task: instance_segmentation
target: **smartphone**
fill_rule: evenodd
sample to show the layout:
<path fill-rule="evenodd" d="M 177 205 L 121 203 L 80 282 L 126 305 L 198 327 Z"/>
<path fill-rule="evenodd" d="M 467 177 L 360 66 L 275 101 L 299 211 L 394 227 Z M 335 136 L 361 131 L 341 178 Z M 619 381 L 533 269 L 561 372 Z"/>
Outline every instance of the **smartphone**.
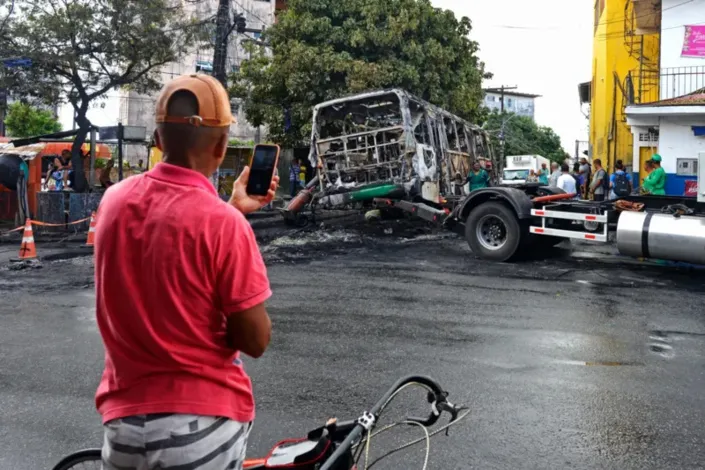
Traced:
<path fill-rule="evenodd" d="M 253 155 L 250 166 L 250 173 L 246 191 L 250 195 L 263 196 L 267 195 L 278 164 L 280 149 L 278 145 L 258 145 L 254 147 Z"/>

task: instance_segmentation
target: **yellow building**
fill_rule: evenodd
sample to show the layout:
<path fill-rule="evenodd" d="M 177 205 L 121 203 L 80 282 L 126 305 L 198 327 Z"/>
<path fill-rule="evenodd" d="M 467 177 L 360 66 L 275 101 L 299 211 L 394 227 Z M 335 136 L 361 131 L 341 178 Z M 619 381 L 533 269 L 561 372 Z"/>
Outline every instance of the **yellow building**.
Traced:
<path fill-rule="evenodd" d="M 596 0 L 593 54 L 593 76 L 588 90 L 581 90 L 582 99 L 590 101 L 590 151 L 593 159 L 599 158 L 611 173 L 617 160 L 622 160 L 629 171 L 638 172 L 639 168 L 632 168 L 633 152 L 633 136 L 626 122 L 625 108 L 630 104 L 658 101 L 660 11 L 654 0 Z"/>

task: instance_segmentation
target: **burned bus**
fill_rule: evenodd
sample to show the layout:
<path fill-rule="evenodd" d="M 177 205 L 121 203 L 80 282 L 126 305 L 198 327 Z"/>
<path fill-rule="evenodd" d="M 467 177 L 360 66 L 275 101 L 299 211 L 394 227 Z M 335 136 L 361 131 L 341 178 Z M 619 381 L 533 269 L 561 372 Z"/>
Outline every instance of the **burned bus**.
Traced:
<path fill-rule="evenodd" d="M 489 172 L 495 184 L 502 171 L 502 163 L 494 154 L 486 131 L 440 108 L 396 88 L 355 95 L 322 103 L 316 106 L 313 113 L 313 127 L 309 159 L 312 166 L 317 169 L 317 177 L 292 201 L 284 212 L 289 219 L 308 205 L 329 208 L 338 208 L 371 201 L 378 198 L 421 200 L 436 204 L 453 204 L 466 194 L 466 179 L 474 161 L 479 161 Z"/>

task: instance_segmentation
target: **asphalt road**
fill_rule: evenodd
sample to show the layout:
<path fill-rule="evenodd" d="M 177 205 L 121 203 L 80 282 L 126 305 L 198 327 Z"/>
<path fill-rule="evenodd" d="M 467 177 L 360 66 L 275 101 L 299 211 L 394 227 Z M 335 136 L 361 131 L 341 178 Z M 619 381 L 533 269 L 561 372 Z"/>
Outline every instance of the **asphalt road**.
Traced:
<path fill-rule="evenodd" d="M 278 439 L 297 437 L 331 417 L 352 418 L 370 406 L 397 377 L 411 372 L 432 375 L 451 393 L 450 400 L 470 405 L 471 415 L 445 435 L 434 438 L 429 469 L 538 469 L 559 468 L 628 469 L 705 468 L 705 315 L 703 310 L 705 273 L 578 260 L 565 256 L 516 264 L 494 264 L 476 260 L 460 239 L 431 233 L 409 240 L 334 229 L 317 233 L 299 232 L 287 237 L 271 236 L 263 248 L 275 294 L 269 306 L 275 328 L 272 346 L 263 359 L 247 362 L 258 402 L 258 416 L 250 442 L 251 455 L 263 454 Z M 0 469 L 46 469 L 70 451 L 101 444 L 101 428 L 92 401 L 102 364 L 102 348 L 95 328 L 90 257 L 44 263 L 42 270 L 0 271 L 3 301 L 0 307 Z M 375 468 L 421 469 L 423 453 L 419 448 Z M 372 453 L 377 455 L 415 434 L 409 430 L 374 441 Z M 390 412 L 401 417 L 409 406 L 417 414 L 423 409 L 418 395 L 410 395 Z"/>

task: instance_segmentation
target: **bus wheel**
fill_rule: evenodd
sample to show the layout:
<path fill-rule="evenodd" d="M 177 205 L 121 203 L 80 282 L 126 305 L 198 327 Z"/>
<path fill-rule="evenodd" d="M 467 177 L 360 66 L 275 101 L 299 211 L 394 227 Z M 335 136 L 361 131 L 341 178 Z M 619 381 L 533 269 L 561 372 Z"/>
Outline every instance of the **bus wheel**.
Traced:
<path fill-rule="evenodd" d="M 501 203 L 495 202 L 487 202 L 479 205 L 472 210 L 466 222 L 466 239 L 473 253 L 483 259 L 502 262 L 510 259 L 517 253 L 522 237 L 521 226 L 513 210 Z"/>

